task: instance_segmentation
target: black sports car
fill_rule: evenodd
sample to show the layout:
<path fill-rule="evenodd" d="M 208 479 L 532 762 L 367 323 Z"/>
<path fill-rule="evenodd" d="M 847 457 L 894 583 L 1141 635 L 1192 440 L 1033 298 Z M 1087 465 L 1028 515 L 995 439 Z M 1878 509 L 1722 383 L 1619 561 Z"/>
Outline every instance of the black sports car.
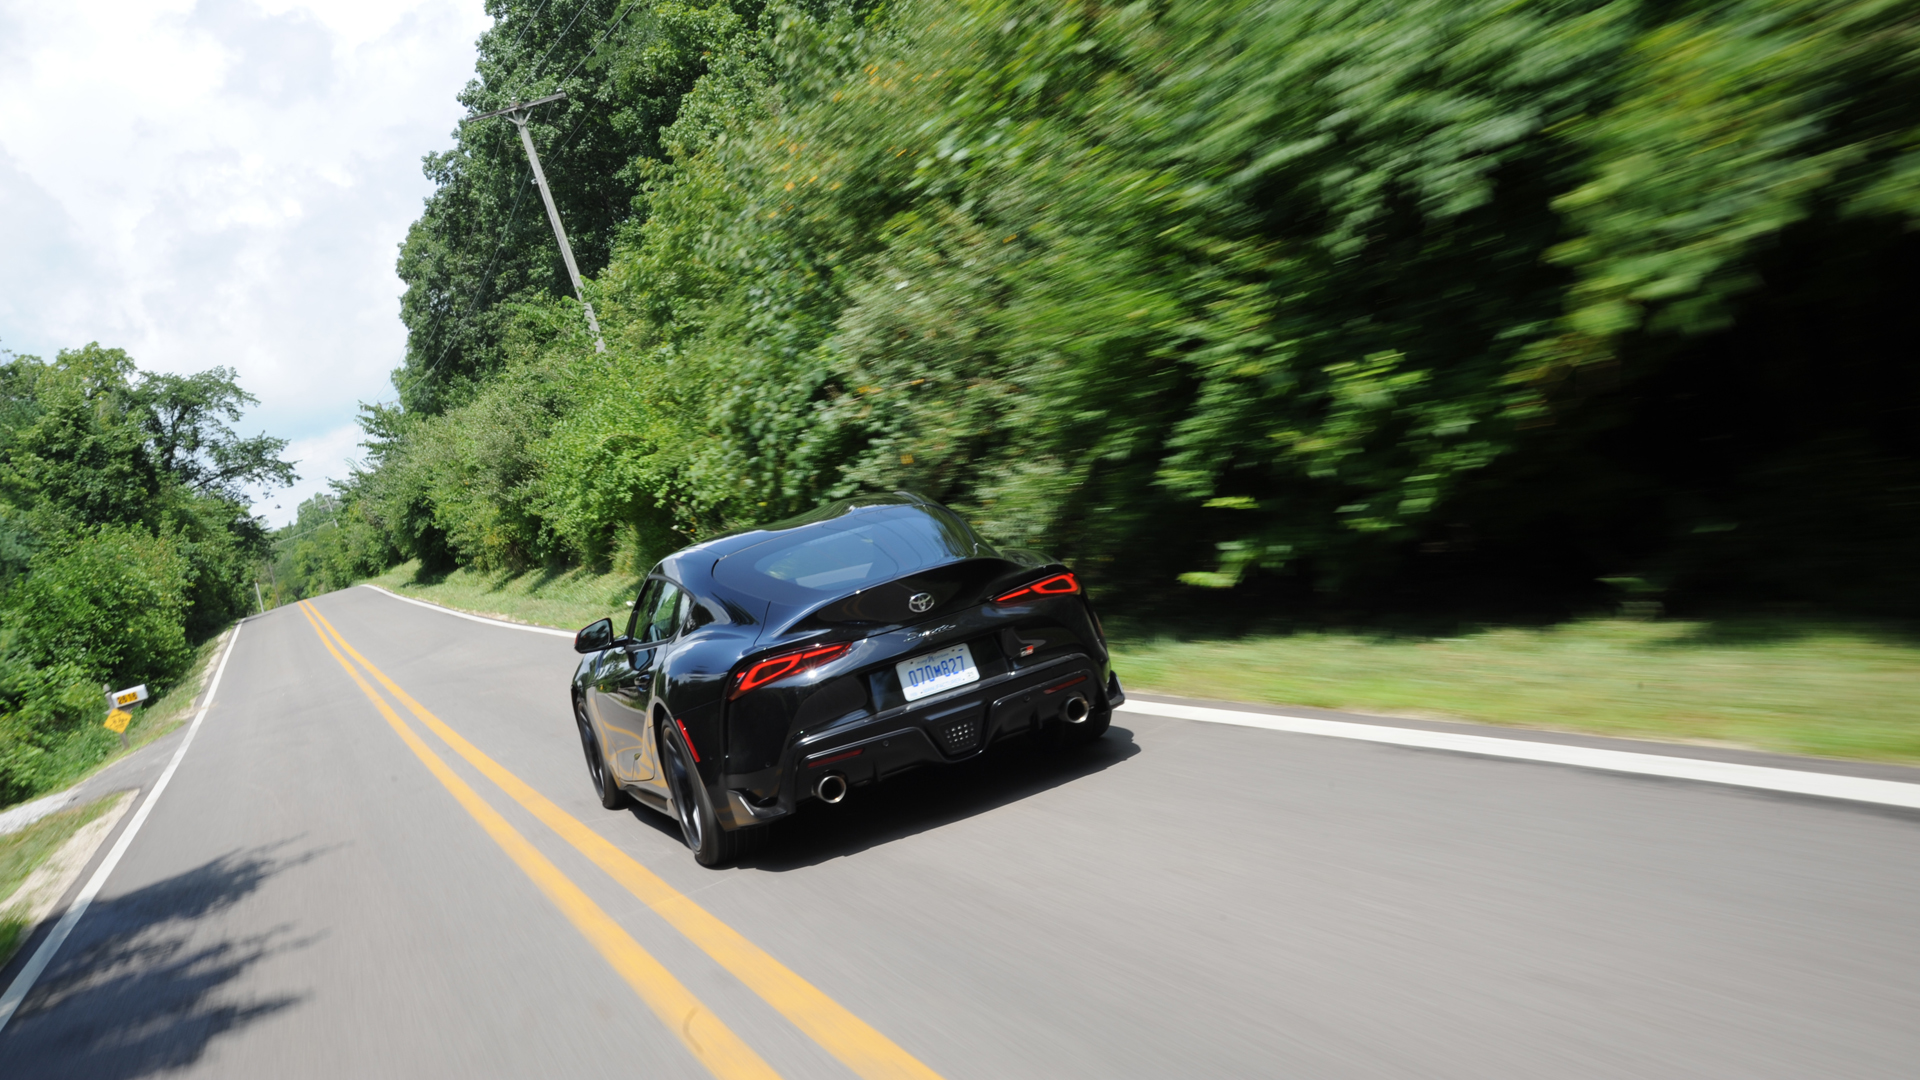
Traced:
<path fill-rule="evenodd" d="M 747 832 L 791 813 L 805 799 L 840 803 L 850 790 L 914 767 L 965 760 L 1000 740 L 1025 734 L 1056 746 L 1091 741 L 1106 732 L 1113 708 L 1124 701 L 1098 619 L 1071 570 L 1035 552 L 993 549 L 953 512 L 927 499 L 901 493 L 839 502 L 778 525 L 727 535 L 682 549 L 658 563 L 643 583 L 623 635 L 604 619 L 579 631 L 572 701 L 589 771 L 604 805 L 616 809 L 629 797 L 676 817 L 700 864 L 730 861 Z"/>

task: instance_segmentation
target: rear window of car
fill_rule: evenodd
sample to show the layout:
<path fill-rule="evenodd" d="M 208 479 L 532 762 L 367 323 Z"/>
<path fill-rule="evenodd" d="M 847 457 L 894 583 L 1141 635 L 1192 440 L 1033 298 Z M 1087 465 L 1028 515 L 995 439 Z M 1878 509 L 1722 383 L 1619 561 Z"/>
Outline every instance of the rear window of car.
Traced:
<path fill-rule="evenodd" d="M 912 506 L 855 507 L 837 518 L 775 533 L 767 540 L 722 558 L 714 570 L 716 577 L 732 588 L 784 603 L 812 603 L 935 566 L 990 553 L 967 525 L 948 515 Z"/>

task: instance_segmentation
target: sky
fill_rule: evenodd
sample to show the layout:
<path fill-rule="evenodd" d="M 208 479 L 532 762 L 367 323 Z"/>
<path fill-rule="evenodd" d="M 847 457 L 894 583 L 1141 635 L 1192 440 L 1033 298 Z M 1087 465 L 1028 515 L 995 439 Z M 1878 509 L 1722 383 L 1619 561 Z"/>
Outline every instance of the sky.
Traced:
<path fill-rule="evenodd" d="M 184 373 L 228 365 L 259 402 L 238 428 L 286 438 L 301 479 L 295 487 L 262 494 L 253 509 L 275 526 L 292 520 L 296 504 L 346 472 L 360 451 L 357 404 L 394 397 L 388 375 L 403 357 L 405 334 L 399 318 L 398 246 L 432 188 L 421 172 L 422 155 L 448 148 L 462 110 L 455 97 L 473 73 L 475 39 L 490 23 L 481 0 L 152 0 L 0 0 L 0 238 L 0 349 L 46 357 L 91 341 L 126 349 L 143 369 Z"/>

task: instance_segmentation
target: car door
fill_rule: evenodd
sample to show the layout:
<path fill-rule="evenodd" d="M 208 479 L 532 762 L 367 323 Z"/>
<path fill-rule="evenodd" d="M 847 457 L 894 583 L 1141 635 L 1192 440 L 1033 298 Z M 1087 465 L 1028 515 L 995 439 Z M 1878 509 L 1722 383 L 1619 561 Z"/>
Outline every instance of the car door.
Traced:
<path fill-rule="evenodd" d="M 604 652 L 594 673 L 592 701 L 608 766 L 621 783 L 650 779 L 651 773 L 644 768 L 643 749 L 647 741 L 644 704 L 635 705 L 635 691 L 644 696 L 649 655 L 633 647 L 637 634 L 647 625 L 647 615 L 657 601 L 663 582 L 649 578 L 642 586 L 621 642 Z"/>
<path fill-rule="evenodd" d="M 648 722 L 655 673 L 676 631 L 684 593 L 676 584 L 661 578 L 649 578 L 637 601 L 627 643 L 613 650 L 596 681 L 603 725 L 607 728 L 607 753 L 615 775 L 624 783 L 651 780 L 656 774 L 655 748 Z"/>

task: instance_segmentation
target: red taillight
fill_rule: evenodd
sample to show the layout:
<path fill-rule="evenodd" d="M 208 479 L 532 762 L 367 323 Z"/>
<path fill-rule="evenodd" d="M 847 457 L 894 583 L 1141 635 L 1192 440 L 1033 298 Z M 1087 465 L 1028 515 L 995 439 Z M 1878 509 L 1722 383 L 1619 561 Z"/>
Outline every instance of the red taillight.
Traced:
<path fill-rule="evenodd" d="M 993 598 L 993 602 L 999 604 L 1050 596 L 1072 595 L 1080 592 L 1080 587 L 1074 575 L 1069 572 L 1049 577 Z"/>
<path fill-rule="evenodd" d="M 729 692 L 729 700 L 735 699 L 756 688 L 828 663 L 844 655 L 852 646 L 848 641 L 829 645 L 819 646 L 778 655 L 761 660 L 737 677 L 735 687 Z"/>

